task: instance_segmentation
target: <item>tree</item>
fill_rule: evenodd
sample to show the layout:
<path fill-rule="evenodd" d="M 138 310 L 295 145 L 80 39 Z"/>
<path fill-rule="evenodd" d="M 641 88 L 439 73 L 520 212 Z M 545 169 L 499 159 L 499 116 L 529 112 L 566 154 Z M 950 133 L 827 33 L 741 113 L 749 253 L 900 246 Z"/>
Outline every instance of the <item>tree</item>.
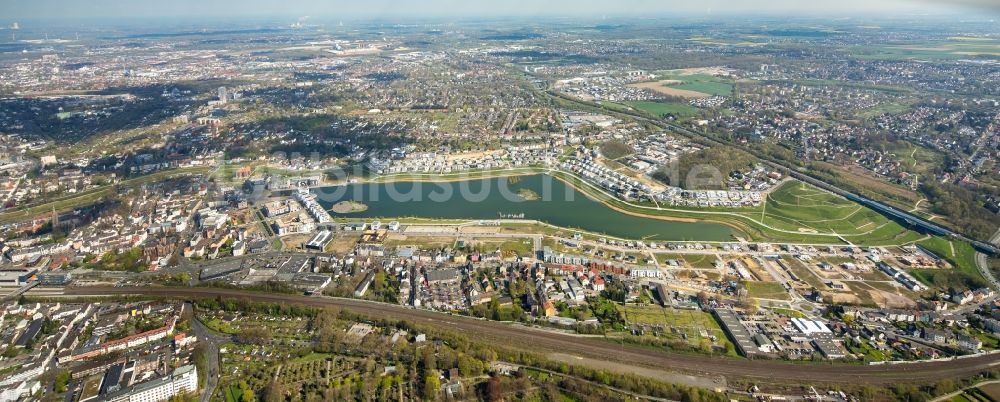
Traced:
<path fill-rule="evenodd" d="M 482 374 L 482 366 L 479 361 L 473 358 L 468 356 L 463 355 L 458 358 L 458 366 L 460 373 L 464 376 L 477 376 Z"/>
<path fill-rule="evenodd" d="M 67 386 L 72 377 L 71 371 L 60 369 L 55 376 L 55 383 L 54 388 L 57 393 L 61 393 L 66 392 Z"/>
<path fill-rule="evenodd" d="M 436 400 L 438 395 L 438 392 L 441 386 L 441 384 L 436 370 L 429 370 L 425 376 L 423 395 L 424 399 L 429 401 Z"/>

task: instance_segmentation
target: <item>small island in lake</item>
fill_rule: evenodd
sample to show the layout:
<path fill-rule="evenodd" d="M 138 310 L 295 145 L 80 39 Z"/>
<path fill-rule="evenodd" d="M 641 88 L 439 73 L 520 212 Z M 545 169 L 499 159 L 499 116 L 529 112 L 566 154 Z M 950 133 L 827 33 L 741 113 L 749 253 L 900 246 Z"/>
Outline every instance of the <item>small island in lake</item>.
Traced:
<path fill-rule="evenodd" d="M 540 199 L 539 194 L 529 189 L 523 188 L 518 191 L 518 196 L 522 198 L 523 200 L 528 201 L 534 201 Z"/>
<path fill-rule="evenodd" d="M 362 212 L 367 210 L 368 206 L 362 203 L 354 201 L 341 201 L 334 205 L 331 209 L 334 213 L 343 214 Z"/>

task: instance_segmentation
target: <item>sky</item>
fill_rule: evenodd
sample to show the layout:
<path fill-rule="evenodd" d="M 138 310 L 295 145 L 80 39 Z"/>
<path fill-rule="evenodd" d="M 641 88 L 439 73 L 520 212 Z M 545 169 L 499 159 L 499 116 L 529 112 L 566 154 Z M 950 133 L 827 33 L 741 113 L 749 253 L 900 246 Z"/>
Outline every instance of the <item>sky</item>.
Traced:
<path fill-rule="evenodd" d="M 437 17 L 543 16 L 556 15 L 577 16 L 676 15 L 745 14 L 872 15 L 968 13 L 1000 14 L 1000 0 L 696 0 L 392 0 L 0 0 L 0 20 L 60 18 L 115 18 L 283 16 L 308 16 L 320 18 L 377 17 Z"/>

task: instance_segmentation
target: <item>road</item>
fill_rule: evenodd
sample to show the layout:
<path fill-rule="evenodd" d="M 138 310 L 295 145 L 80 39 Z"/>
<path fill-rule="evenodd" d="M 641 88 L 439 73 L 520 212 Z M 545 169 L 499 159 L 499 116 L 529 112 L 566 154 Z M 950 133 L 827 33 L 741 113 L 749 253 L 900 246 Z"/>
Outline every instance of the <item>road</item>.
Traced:
<path fill-rule="evenodd" d="M 977 251 L 975 256 L 977 268 L 993 289 L 1000 291 L 1000 283 L 993 274 L 988 260 L 988 256 L 984 252 Z M 1000 230 L 999 228 L 989 240 L 990 243 L 994 245 L 1000 245 Z"/>
<path fill-rule="evenodd" d="M 198 338 L 199 342 L 204 342 L 208 352 L 207 359 L 207 369 L 205 386 L 200 401 L 203 402 L 208 402 L 211 398 L 217 385 L 220 374 L 219 354 L 220 344 L 231 340 L 227 337 L 221 336 L 215 334 L 204 325 L 200 320 L 194 318 L 190 320 L 192 332 Z M 194 308 L 188 305 L 184 308 Z"/>
<path fill-rule="evenodd" d="M 194 298 L 224 296 L 250 299 L 257 302 L 290 303 L 320 307 L 335 306 L 373 317 L 402 320 L 454 330 L 480 342 L 545 353 L 562 353 L 580 357 L 662 370 L 669 370 L 695 375 L 722 376 L 764 382 L 886 385 L 903 382 L 912 383 L 931 383 L 942 379 L 965 377 L 1000 366 L 1000 355 L 989 355 L 957 360 L 894 365 L 867 365 L 832 363 L 813 364 L 763 360 L 754 360 L 675 353 L 638 346 L 617 344 L 601 338 L 586 337 L 460 316 L 456 316 L 400 306 L 349 299 L 255 292 L 237 289 L 140 287 L 136 288 L 92 287 L 66 288 L 66 295 L 88 296 L 125 294 L 179 298 Z"/>

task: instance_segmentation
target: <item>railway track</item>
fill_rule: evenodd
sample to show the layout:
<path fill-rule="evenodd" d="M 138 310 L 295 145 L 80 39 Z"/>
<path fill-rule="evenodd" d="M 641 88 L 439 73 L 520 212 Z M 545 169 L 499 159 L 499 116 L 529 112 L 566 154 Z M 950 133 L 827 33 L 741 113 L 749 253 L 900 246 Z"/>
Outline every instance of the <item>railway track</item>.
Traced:
<path fill-rule="evenodd" d="M 66 288 L 66 296 L 95 296 L 136 295 L 184 299 L 221 296 L 273 303 L 290 303 L 318 307 L 335 307 L 374 317 L 402 320 L 459 331 L 473 340 L 542 353 L 562 353 L 586 358 L 696 375 L 717 376 L 761 382 L 886 385 L 896 383 L 932 383 L 943 379 L 965 377 L 1000 367 L 1000 355 L 989 355 L 953 360 L 890 365 L 864 365 L 841 363 L 797 363 L 769 360 L 755 360 L 676 353 L 655 348 L 615 343 L 602 338 L 580 336 L 503 323 L 410 308 L 402 306 L 348 299 L 258 292 L 234 289 L 144 287 L 140 288 L 100 287 Z"/>

